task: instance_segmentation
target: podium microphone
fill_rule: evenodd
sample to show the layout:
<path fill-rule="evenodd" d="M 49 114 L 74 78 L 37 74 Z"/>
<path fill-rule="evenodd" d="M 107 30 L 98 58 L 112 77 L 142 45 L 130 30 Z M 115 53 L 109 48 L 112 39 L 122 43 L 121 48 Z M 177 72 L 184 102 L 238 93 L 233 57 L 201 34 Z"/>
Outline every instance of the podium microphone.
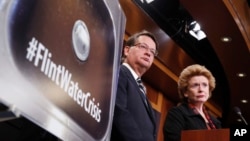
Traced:
<path fill-rule="evenodd" d="M 248 124 L 245 119 L 242 115 L 241 111 L 239 107 L 234 107 L 234 112 L 235 110 L 236 114 L 238 114 L 245 124 L 245 125 L 249 125 Z"/>

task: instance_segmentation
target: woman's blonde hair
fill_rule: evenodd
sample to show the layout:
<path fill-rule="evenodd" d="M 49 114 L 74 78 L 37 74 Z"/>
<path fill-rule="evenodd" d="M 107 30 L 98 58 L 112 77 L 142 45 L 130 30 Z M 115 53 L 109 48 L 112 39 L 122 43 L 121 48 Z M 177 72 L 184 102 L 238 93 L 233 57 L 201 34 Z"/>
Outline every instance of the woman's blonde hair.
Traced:
<path fill-rule="evenodd" d="M 187 90 L 189 80 L 194 76 L 204 76 L 208 79 L 209 85 L 209 93 L 211 98 L 212 92 L 215 88 L 216 85 L 214 76 L 212 74 L 205 66 L 197 65 L 199 64 L 193 64 L 195 65 L 191 65 L 185 68 L 180 74 L 178 82 L 178 89 L 179 97 L 183 100 L 185 101 L 187 99 L 184 96 L 184 94 Z"/>

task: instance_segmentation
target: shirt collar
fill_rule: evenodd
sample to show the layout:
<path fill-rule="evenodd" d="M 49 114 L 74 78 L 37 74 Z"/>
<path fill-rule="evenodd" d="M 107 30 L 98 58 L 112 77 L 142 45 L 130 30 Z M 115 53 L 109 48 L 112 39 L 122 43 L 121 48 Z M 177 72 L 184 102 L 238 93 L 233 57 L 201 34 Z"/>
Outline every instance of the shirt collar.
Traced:
<path fill-rule="evenodd" d="M 132 68 L 128 63 L 123 63 L 124 66 L 127 67 L 132 74 L 135 80 L 139 77 L 138 76 Z"/>

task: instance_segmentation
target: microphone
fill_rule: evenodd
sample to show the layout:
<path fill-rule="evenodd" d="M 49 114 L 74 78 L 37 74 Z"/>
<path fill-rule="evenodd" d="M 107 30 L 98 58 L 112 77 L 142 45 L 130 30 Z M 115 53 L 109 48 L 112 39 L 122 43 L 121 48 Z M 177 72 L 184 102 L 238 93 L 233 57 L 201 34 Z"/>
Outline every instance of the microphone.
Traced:
<path fill-rule="evenodd" d="M 235 111 L 237 115 L 239 115 L 241 119 L 242 119 L 245 124 L 245 125 L 249 125 L 248 124 L 245 119 L 242 115 L 241 111 L 239 107 L 234 107 L 234 111 Z"/>

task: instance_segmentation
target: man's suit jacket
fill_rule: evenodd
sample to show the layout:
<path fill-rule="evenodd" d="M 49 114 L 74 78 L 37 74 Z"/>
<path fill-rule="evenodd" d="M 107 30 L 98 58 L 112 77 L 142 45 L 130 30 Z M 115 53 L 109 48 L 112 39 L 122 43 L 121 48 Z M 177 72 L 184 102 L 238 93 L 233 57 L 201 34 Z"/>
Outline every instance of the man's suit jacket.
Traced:
<path fill-rule="evenodd" d="M 156 141 L 156 131 L 155 114 L 148 100 L 148 108 L 146 105 L 141 94 L 139 87 L 128 68 L 123 65 L 121 65 L 119 76 L 118 86 L 117 91 L 115 108 L 114 113 L 112 130 L 111 137 L 111 141 Z"/>

